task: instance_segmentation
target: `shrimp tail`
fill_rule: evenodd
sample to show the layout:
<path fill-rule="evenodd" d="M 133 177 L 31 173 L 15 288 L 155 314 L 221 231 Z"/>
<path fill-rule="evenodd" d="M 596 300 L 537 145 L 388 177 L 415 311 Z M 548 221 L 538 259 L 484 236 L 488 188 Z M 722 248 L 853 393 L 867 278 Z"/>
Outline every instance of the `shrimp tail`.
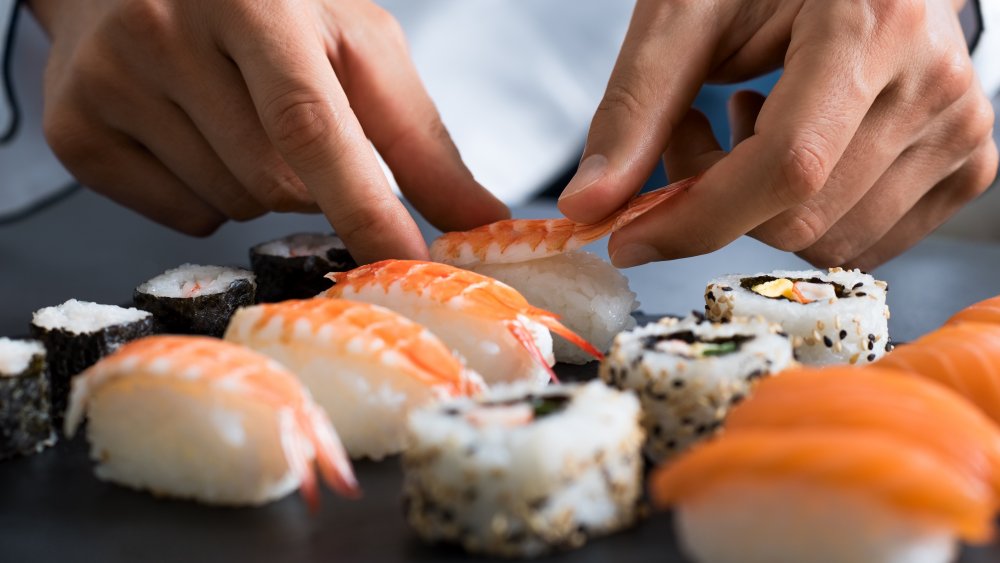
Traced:
<path fill-rule="evenodd" d="M 603 360 L 604 354 L 597 349 L 589 342 L 568 328 L 552 316 L 546 315 L 536 319 L 550 330 L 567 340 L 598 360 Z"/>
<path fill-rule="evenodd" d="M 693 186 L 700 178 L 700 174 L 670 184 L 666 186 L 638 196 L 630 201 L 615 219 L 611 232 L 615 232 L 628 225 L 639 217 L 668 199 Z"/>
<path fill-rule="evenodd" d="M 538 347 L 529 331 L 519 322 L 508 322 L 507 325 L 509 330 L 512 335 L 548 372 L 552 383 L 559 383 L 557 376 Z"/>
<path fill-rule="evenodd" d="M 300 482 L 299 489 L 302 497 L 306 503 L 311 514 L 316 514 L 319 509 L 320 499 L 316 477 L 308 451 L 304 442 L 304 438 L 298 431 L 296 418 L 288 411 L 281 413 L 279 423 L 281 430 L 281 444 L 284 451 L 286 460 L 292 473 L 298 477 Z"/>
<path fill-rule="evenodd" d="M 307 431 L 316 451 L 316 460 L 321 475 L 325 483 L 344 497 L 354 499 L 361 498 L 361 491 L 350 463 L 347 453 L 329 422 L 324 413 L 317 410 L 313 410 L 308 414 Z"/>

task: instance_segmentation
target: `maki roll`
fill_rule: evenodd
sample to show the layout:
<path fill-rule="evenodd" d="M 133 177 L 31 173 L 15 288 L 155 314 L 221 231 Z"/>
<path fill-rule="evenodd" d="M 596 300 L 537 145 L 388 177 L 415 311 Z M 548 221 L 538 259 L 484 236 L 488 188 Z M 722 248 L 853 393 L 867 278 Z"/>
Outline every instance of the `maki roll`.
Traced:
<path fill-rule="evenodd" d="M 331 424 L 295 376 L 270 359 L 245 348 L 213 338 L 160 335 L 131 342 L 74 379 L 70 407 L 66 417 L 66 434 L 72 436 L 86 414 L 89 421 L 87 432 L 98 478 L 134 488 L 149 490 L 157 495 L 192 499 L 206 503 L 237 506 L 265 504 L 298 489 L 314 509 L 320 500 L 315 466 L 326 485 L 346 496 L 356 496 L 358 489 L 351 466 Z"/>
<path fill-rule="evenodd" d="M 152 314 L 141 310 L 74 300 L 69 300 L 61 305 L 40 309 L 34 313 L 31 328 L 32 336 L 44 343 L 47 354 L 47 363 L 50 375 L 50 403 L 53 426 L 60 430 L 67 403 L 71 378 L 129 341 L 153 334 L 156 329 Z"/>
<path fill-rule="evenodd" d="M 274 302 L 292 299 L 312 298 L 332 285 L 324 276 L 331 272 L 340 272 L 354 269 L 357 265 L 342 241 L 336 234 L 298 233 L 257 245 L 250 249 L 250 262 L 258 284 L 257 295 L 258 302 Z"/>
<path fill-rule="evenodd" d="M 237 308 L 254 304 L 257 286 L 252 272 L 237 268 L 185 264 L 155 277 L 137 287 L 133 297 L 136 307 L 151 312 L 164 331 L 171 333 L 208 335 L 222 337 L 230 318 Z"/>
<path fill-rule="evenodd" d="M 640 450 L 644 434 L 638 422 L 639 402 L 630 394 L 613 390 L 596 381 L 585 385 L 556 385 L 538 390 L 521 384 L 497 388 L 481 399 L 458 399 L 410 414 L 411 447 L 403 452 L 404 486 L 404 510 L 410 524 L 425 541 L 458 543 L 471 552 L 505 556 L 534 556 L 556 549 L 579 547 L 591 536 L 607 534 L 626 527 L 636 520 L 642 470 Z"/>
<path fill-rule="evenodd" d="M 440 399 L 477 393 L 485 387 L 480 376 L 466 369 L 444 344 L 424 327 L 388 309 L 367 303 L 335 299 L 307 299 L 252 306 L 238 310 L 224 335 L 226 340 L 256 350 L 273 358 L 290 370 L 309 388 L 315 399 L 327 412 L 351 456 L 367 456 L 376 459 L 401 451 L 406 445 L 405 420 L 411 410 Z"/>
<path fill-rule="evenodd" d="M 884 355 L 891 347 L 888 331 L 889 308 L 886 304 L 887 284 L 857 270 L 847 271 L 840 268 L 833 268 L 828 271 L 780 271 L 750 275 L 728 275 L 710 282 L 705 293 L 707 318 L 722 322 L 737 316 L 761 316 L 780 325 L 791 336 L 797 361 L 812 365 L 872 363 Z"/>
<path fill-rule="evenodd" d="M 697 441 L 710 437 L 721 427 L 730 408 L 748 396 L 756 380 L 794 365 L 791 342 L 778 326 L 759 318 L 737 318 L 727 323 L 713 323 L 698 315 L 682 319 L 668 318 L 618 335 L 599 369 L 600 378 L 613 387 L 635 391 L 643 407 L 642 421 L 648 435 L 644 451 L 650 459 L 657 461 L 673 456 Z"/>
<path fill-rule="evenodd" d="M 46 447 L 55 443 L 56 437 L 51 423 L 50 412 L 49 380 L 45 362 L 45 349 L 41 342 L 0 338 L 0 460 L 19 455 L 28 455 L 39 452 Z"/>

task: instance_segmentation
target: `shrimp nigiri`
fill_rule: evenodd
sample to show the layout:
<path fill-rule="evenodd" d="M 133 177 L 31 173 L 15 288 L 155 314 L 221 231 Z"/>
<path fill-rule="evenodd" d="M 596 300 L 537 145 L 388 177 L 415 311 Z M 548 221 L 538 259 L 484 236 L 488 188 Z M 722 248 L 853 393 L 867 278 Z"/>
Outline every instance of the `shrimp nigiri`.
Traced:
<path fill-rule="evenodd" d="M 358 489 L 348 457 L 325 414 L 291 373 L 269 358 L 236 345 L 208 337 L 156 336 L 130 342 L 74 379 L 66 421 L 66 434 L 72 436 L 86 412 L 89 420 L 88 435 L 99 478 L 157 494 L 228 505 L 258 505 L 280 498 L 298 487 L 312 508 L 318 505 L 319 494 L 312 463 L 316 463 L 325 482 L 343 495 L 356 496 Z"/>
<path fill-rule="evenodd" d="M 330 416 L 350 455 L 379 458 L 401 451 L 406 444 L 405 422 L 409 411 L 438 399 L 470 395 L 483 390 L 485 385 L 477 374 L 466 369 L 442 342 L 424 327 L 392 311 L 376 305 L 338 299 L 311 299 L 242 308 L 234 315 L 225 336 L 226 340 L 243 345 L 272 357 L 296 374 Z"/>
<path fill-rule="evenodd" d="M 468 267 L 483 263 L 492 264 L 520 262 L 553 256 L 581 248 L 626 226 L 643 214 L 673 196 L 691 187 L 699 179 L 693 176 L 654 191 L 635 197 L 617 212 L 599 222 L 591 224 L 580 224 L 565 218 L 553 219 L 512 219 L 499 221 L 468 231 L 445 233 L 431 244 L 430 253 L 432 260 L 462 267 Z"/>
<path fill-rule="evenodd" d="M 532 306 L 513 288 L 490 278 L 444 264 L 418 261 L 387 260 L 340 273 L 332 273 L 327 276 L 337 284 L 326 292 L 325 296 L 373 303 L 387 307 L 424 325 L 467 360 L 469 366 L 482 375 L 488 384 L 526 380 L 543 383 L 553 377 L 550 330 L 573 342 L 596 358 L 602 358 L 601 353 L 560 323 L 556 315 Z"/>
<path fill-rule="evenodd" d="M 600 350 L 606 350 L 616 334 L 636 326 L 631 314 L 639 306 L 625 276 L 602 258 L 579 249 L 622 228 L 650 209 L 693 185 L 697 179 L 690 178 L 635 198 L 617 212 L 597 223 L 585 225 L 566 219 L 516 219 L 497 222 L 468 231 L 445 233 L 431 244 L 430 253 L 433 260 L 472 270 L 511 285 L 525 296 L 532 305 L 558 313 L 566 326 Z M 553 346 L 558 361 L 582 364 L 592 359 L 578 348 L 556 335 Z"/>
<path fill-rule="evenodd" d="M 877 362 L 876 366 L 913 374 L 936 381 L 956 391 L 978 406 L 988 416 L 1000 424 L 1000 325 L 967 322 L 947 325 L 895 350 Z"/>
<path fill-rule="evenodd" d="M 952 324 L 964 322 L 979 322 L 995 324 L 1000 324 L 1000 296 L 996 296 L 976 303 L 958 312 L 949 319 L 946 324 Z"/>
<path fill-rule="evenodd" d="M 653 502 L 661 507 L 676 506 L 675 522 L 684 550 L 698 563 L 885 563 L 907 561 L 946 563 L 955 557 L 956 537 L 976 543 L 989 541 L 992 535 L 993 495 L 988 486 L 926 450 L 885 435 L 844 430 L 817 429 L 797 432 L 747 431 L 730 433 L 696 448 L 673 463 L 654 471 L 650 486 Z"/>
<path fill-rule="evenodd" d="M 809 431 L 819 429 L 848 429 L 886 434 L 935 454 L 966 470 L 969 475 L 982 480 L 1000 494 L 1000 428 L 974 405 L 951 390 L 930 381 L 876 368 L 830 367 L 818 370 L 801 369 L 782 372 L 782 376 L 761 381 L 751 397 L 733 409 L 728 417 L 726 429 L 729 433 L 751 430 Z"/>

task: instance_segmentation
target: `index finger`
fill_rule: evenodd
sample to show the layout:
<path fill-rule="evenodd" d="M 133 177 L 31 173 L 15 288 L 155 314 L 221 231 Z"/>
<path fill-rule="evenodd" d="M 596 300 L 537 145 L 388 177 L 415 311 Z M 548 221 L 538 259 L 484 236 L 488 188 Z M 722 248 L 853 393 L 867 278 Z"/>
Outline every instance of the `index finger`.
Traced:
<path fill-rule="evenodd" d="M 840 159 L 875 99 L 889 81 L 890 74 L 880 60 L 869 58 L 870 44 L 850 37 L 841 27 L 848 15 L 833 14 L 823 19 L 824 29 L 794 32 L 784 73 L 765 103 L 757 120 L 755 134 L 741 143 L 705 173 L 698 185 L 668 209 L 648 213 L 613 237 L 610 246 L 615 250 L 634 244 L 652 245 L 659 253 L 659 259 L 671 259 L 714 251 L 789 208 L 810 198 L 823 188 L 834 166 Z"/>
<path fill-rule="evenodd" d="M 376 159 L 374 151 L 354 113 L 327 57 L 325 45 L 316 32 L 315 23 L 288 10 L 274 10 L 246 16 L 253 33 L 252 41 L 233 26 L 225 27 L 222 38 L 223 47 L 234 60 L 244 78 L 264 129 L 277 150 L 310 191 L 318 204 L 359 263 L 388 258 L 427 259 L 427 248 L 416 224 L 393 193 Z"/>

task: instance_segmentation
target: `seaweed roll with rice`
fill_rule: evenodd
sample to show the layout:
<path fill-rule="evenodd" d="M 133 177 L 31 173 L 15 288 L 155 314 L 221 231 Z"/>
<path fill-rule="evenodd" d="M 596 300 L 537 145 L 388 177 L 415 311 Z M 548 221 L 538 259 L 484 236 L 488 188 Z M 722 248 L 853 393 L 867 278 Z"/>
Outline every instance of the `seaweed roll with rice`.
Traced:
<path fill-rule="evenodd" d="M 51 424 L 49 383 L 45 360 L 45 347 L 37 341 L 0 338 L 0 460 L 20 455 L 31 455 L 55 443 L 56 435 Z"/>
<path fill-rule="evenodd" d="M 254 304 L 256 296 L 256 284 L 254 274 L 247 270 L 228 267 L 185 264 L 161 274 L 138 286 L 133 297 L 136 307 L 151 312 L 166 333 L 197 334 L 221 337 L 233 313 L 240 307 Z"/>
<path fill-rule="evenodd" d="M 709 282 L 705 292 L 707 318 L 722 322 L 736 316 L 761 316 L 782 326 L 792 339 L 796 360 L 813 365 L 872 363 L 884 355 L 891 347 L 888 331 L 889 308 L 886 304 L 887 284 L 859 271 L 833 268 L 828 271 L 779 271 L 750 275 L 728 275 Z"/>
<path fill-rule="evenodd" d="M 425 541 L 457 543 L 472 552 L 503 556 L 534 556 L 557 549 L 580 547 L 589 537 L 608 534 L 634 523 L 641 489 L 643 433 L 638 421 L 639 405 L 633 394 L 620 392 L 595 381 L 584 385 L 555 385 L 540 389 L 521 384 L 497 387 L 480 399 L 461 398 L 410 414 L 411 447 L 403 452 L 404 486 L 404 510 L 410 524 Z"/>
<path fill-rule="evenodd" d="M 61 305 L 43 308 L 34 313 L 31 328 L 32 336 L 43 342 L 47 353 L 47 363 L 50 375 L 50 403 L 53 426 L 60 430 L 67 403 L 71 378 L 128 342 L 155 333 L 155 324 L 151 313 L 142 310 L 75 300 L 69 300 Z"/>
<path fill-rule="evenodd" d="M 257 295 L 258 302 L 274 302 L 292 299 L 310 298 L 331 287 L 331 282 L 324 277 L 329 273 L 350 270 L 358 266 L 342 241 L 335 233 L 297 233 L 254 246 L 250 251 L 250 262 L 258 284 Z"/>
<path fill-rule="evenodd" d="M 696 315 L 683 319 L 668 318 L 618 335 L 599 369 L 600 378 L 613 387 L 635 391 L 643 407 L 642 422 L 647 434 L 645 454 L 654 461 L 666 459 L 682 451 L 697 441 L 711 437 L 722 426 L 731 406 L 736 405 L 750 394 L 756 380 L 794 365 L 791 343 L 777 325 L 760 318 L 737 318 L 727 323 L 715 323 Z"/>

